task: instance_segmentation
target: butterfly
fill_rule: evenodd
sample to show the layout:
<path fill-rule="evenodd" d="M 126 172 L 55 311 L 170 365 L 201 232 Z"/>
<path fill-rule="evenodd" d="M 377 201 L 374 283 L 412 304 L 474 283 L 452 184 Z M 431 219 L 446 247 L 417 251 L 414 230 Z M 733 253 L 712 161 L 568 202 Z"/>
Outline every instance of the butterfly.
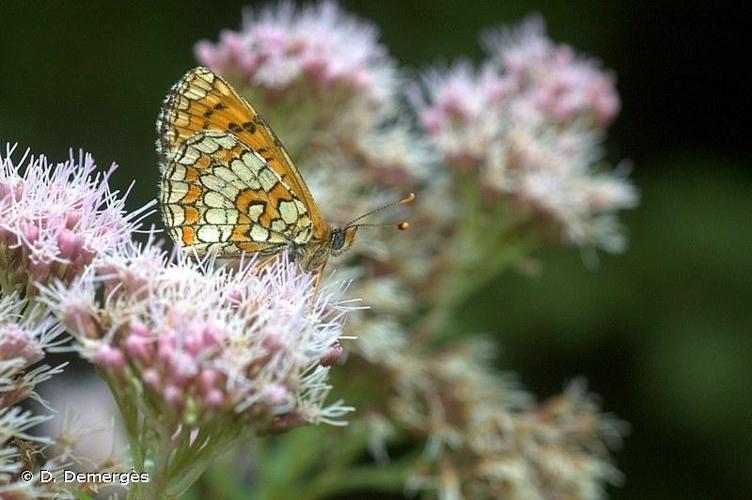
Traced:
<path fill-rule="evenodd" d="M 373 224 L 358 224 L 362 219 L 383 209 L 412 202 L 415 198 L 414 192 L 403 199 L 372 211 L 340 227 L 333 227 L 324 221 L 309 189 L 277 136 L 250 104 L 223 79 L 207 68 L 197 67 L 190 71 L 171 88 L 164 100 L 157 122 L 157 148 L 162 172 L 160 202 L 165 225 L 174 242 L 201 255 L 212 252 L 228 257 L 252 252 L 271 257 L 284 251 L 305 270 L 321 274 L 330 255 L 337 255 L 350 247 L 359 227 Z M 409 224 L 403 221 L 396 226 L 406 230 Z"/>

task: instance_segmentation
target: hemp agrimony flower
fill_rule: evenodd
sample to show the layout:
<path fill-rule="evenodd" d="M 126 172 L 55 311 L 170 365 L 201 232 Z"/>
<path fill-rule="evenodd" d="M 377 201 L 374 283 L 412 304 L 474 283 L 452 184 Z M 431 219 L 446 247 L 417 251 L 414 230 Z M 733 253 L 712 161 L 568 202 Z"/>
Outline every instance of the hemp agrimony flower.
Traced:
<path fill-rule="evenodd" d="M 200 42 L 194 49 L 198 60 L 232 81 L 283 139 L 327 220 L 344 222 L 410 188 L 419 198 L 410 211 L 411 237 L 384 231 L 378 239 L 355 241 L 347 255 L 331 263 L 338 276 L 353 280 L 349 292 L 372 307 L 350 315 L 344 331 L 359 340 L 346 348 L 333 374 L 335 387 L 352 388 L 347 399 L 359 409 L 346 429 L 307 428 L 279 437 L 272 457 L 262 445 L 255 454 L 254 484 L 283 497 L 299 491 L 311 498 L 328 498 L 348 491 L 435 490 L 439 498 L 484 498 L 597 497 L 603 484 L 619 479 L 605 449 L 621 431 L 580 391 L 567 390 L 565 395 L 539 404 L 527 393 L 491 368 L 493 347 L 464 333 L 454 314 L 504 270 L 517 263 L 530 267 L 531 252 L 546 243 L 566 243 L 618 252 L 625 246 L 615 212 L 636 205 L 637 193 L 623 169 L 603 169 L 600 142 L 620 107 L 613 77 L 596 62 L 546 38 L 541 22 L 531 21 L 517 29 L 493 32 L 483 38 L 489 55 L 478 67 L 464 60 L 445 68 L 429 70 L 421 80 L 410 85 L 379 41 L 374 25 L 348 15 L 329 1 L 298 9 L 285 1 L 260 10 L 246 11 L 241 31 L 223 31 L 217 43 Z M 295 453 L 304 445 L 314 460 L 296 455 L 293 487 L 266 473 L 275 457 Z M 380 86 L 351 85 L 356 66 Z M 339 443 L 347 443 L 346 451 L 330 456 Z M 339 81 L 322 77 L 338 68 Z M 400 457 L 389 458 L 390 449 L 401 449 Z"/>
<path fill-rule="evenodd" d="M 626 178 L 626 168 L 604 172 L 600 144 L 605 128 L 619 111 L 619 99 L 614 86 L 614 79 L 593 61 L 577 55 L 567 45 L 556 45 L 546 37 L 542 21 L 534 17 L 516 29 L 488 32 L 484 38 L 490 57 L 477 71 L 466 61 L 458 62 L 447 71 L 432 70 L 424 76 L 422 89 L 413 88 L 410 96 L 424 130 L 444 157 L 446 164 L 458 172 L 475 174 L 487 200 L 506 199 L 512 203 L 506 210 L 536 220 L 543 228 L 553 223 L 563 241 L 585 247 L 599 247 L 612 252 L 623 251 L 625 243 L 614 214 L 619 210 L 635 207 L 638 197 L 636 189 Z"/>
<path fill-rule="evenodd" d="M 234 268 L 219 266 L 212 257 L 197 261 L 180 252 L 170 259 L 155 247 L 129 244 L 111 255 L 99 259 L 96 265 L 68 287 L 58 286 L 44 290 L 45 298 L 76 338 L 81 354 L 95 364 L 110 386 L 125 421 L 135 465 L 142 471 L 147 457 L 153 457 L 155 463 L 150 491 L 173 496 L 192 484 L 185 477 L 195 477 L 217 457 L 249 437 L 285 431 L 293 427 L 322 422 L 339 425 L 341 417 L 351 409 L 337 402 L 326 407 L 328 366 L 336 360 L 345 308 L 331 292 L 314 293 L 313 277 L 301 272 L 297 265 L 282 257 L 259 268 L 255 260 L 242 261 Z"/>
<path fill-rule="evenodd" d="M 33 156 L 27 151 L 14 161 L 15 146 L 7 145 L 5 155 L 0 154 L 0 270 L 0 290 L 6 294 L 16 290 L 32 294 L 39 283 L 51 283 L 57 278 L 67 283 L 82 273 L 98 254 L 109 251 L 129 240 L 140 219 L 151 204 L 127 215 L 124 209 L 124 197 L 110 190 L 106 180 L 116 167 L 112 166 L 105 174 L 95 173 L 96 166 L 91 155 L 81 153 L 77 159 L 72 156 L 66 162 L 51 164 L 45 156 Z"/>

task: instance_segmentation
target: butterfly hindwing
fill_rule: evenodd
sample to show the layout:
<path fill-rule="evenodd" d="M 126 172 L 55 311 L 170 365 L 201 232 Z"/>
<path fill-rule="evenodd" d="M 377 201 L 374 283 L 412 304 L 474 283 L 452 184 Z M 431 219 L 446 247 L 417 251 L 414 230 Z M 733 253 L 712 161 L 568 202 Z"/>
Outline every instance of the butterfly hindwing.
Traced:
<path fill-rule="evenodd" d="M 304 206 L 311 221 L 313 237 L 320 239 L 326 232 L 326 228 L 308 188 L 276 135 L 246 100 L 241 97 L 220 77 L 207 68 L 197 67 L 190 71 L 172 87 L 162 107 L 157 124 L 159 137 L 158 150 L 163 163 L 167 162 L 183 144 L 196 134 L 214 131 L 230 134 L 265 161 L 270 169 L 293 191 Z"/>
<path fill-rule="evenodd" d="M 305 245 L 313 235 L 313 224 L 308 208 L 300 199 L 297 193 L 271 166 L 267 161 L 232 133 L 217 131 L 198 131 L 186 140 L 179 142 L 163 169 L 161 187 L 161 203 L 166 226 L 174 240 L 201 253 L 215 249 L 226 255 L 247 252 L 273 253 L 290 244 Z"/>

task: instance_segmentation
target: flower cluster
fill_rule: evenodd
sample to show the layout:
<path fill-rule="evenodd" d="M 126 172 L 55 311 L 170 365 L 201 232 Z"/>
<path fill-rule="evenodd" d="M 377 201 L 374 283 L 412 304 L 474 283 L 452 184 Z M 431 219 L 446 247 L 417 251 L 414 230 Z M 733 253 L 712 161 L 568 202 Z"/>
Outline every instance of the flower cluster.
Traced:
<path fill-rule="evenodd" d="M 196 46 L 196 57 L 202 64 L 247 86 L 263 87 L 279 93 L 292 92 L 297 88 L 322 92 L 367 93 L 377 97 L 382 91 L 382 82 L 374 68 L 391 65 L 385 48 L 376 43 L 378 34 L 374 27 L 344 14 L 334 2 L 325 2 L 298 9 L 290 2 L 283 2 L 276 8 L 269 8 L 259 11 L 247 10 L 242 31 L 223 31 L 218 43 L 202 42 Z"/>
<path fill-rule="evenodd" d="M 18 160 L 13 159 L 16 147 L 9 144 L 0 159 L 0 422 L 0 496 L 11 498 L 37 498 L 56 497 L 70 493 L 67 485 L 39 482 L 38 469 L 41 464 L 57 478 L 64 468 L 77 467 L 81 470 L 119 467 L 123 462 L 109 456 L 103 460 L 82 462 L 75 451 L 76 438 L 66 430 L 49 437 L 28 429 L 51 421 L 51 416 L 35 414 L 19 405 L 29 397 L 46 404 L 36 392 L 37 385 L 62 372 L 63 365 L 52 367 L 43 363 L 47 354 L 69 340 L 63 333 L 64 325 L 51 315 L 38 293 L 54 282 L 63 287 L 85 274 L 94 261 L 129 239 L 148 206 L 131 214 L 124 212 L 124 199 L 108 188 L 107 179 L 114 166 L 104 175 L 96 173 L 92 156 L 82 154 L 63 163 L 52 164 L 43 156 L 32 156 L 27 150 Z M 99 485 L 81 483 L 75 489 L 82 492 L 97 492 Z M 34 472 L 34 480 L 18 476 L 22 470 Z"/>
<path fill-rule="evenodd" d="M 199 62 L 229 79 L 241 88 L 243 94 L 275 129 L 293 158 L 297 158 L 304 147 L 308 154 L 313 148 L 318 154 L 346 150 L 348 155 L 366 161 L 394 179 L 401 179 L 400 172 L 423 168 L 424 141 L 403 125 L 404 133 L 393 135 L 386 123 L 400 120 L 395 105 L 399 90 L 399 77 L 395 62 L 378 42 L 378 30 L 374 25 L 347 14 L 335 2 L 327 1 L 299 8 L 285 0 L 276 6 L 245 11 L 243 26 L 240 31 L 223 31 L 217 43 L 203 41 L 197 44 L 195 52 Z"/>
<path fill-rule="evenodd" d="M 15 290 L 33 294 L 38 283 L 50 283 L 56 279 L 68 282 L 83 272 L 97 254 L 109 251 L 128 240 L 148 206 L 126 215 L 124 211 L 124 198 L 110 190 L 106 181 L 115 165 L 105 175 L 95 174 L 96 166 L 92 157 L 82 153 L 78 159 L 71 158 L 63 163 L 51 164 L 45 156 L 31 156 L 27 150 L 17 162 L 13 160 L 14 146 L 7 146 L 5 155 L 0 155 L 0 268 L 6 271 L 0 275 L 0 289 L 7 294 Z"/>
<path fill-rule="evenodd" d="M 591 127 L 601 128 L 610 124 L 619 112 L 620 102 L 612 75 L 601 70 L 597 62 L 578 56 L 571 47 L 565 44 L 557 45 L 547 38 L 543 21 L 537 17 L 533 17 L 515 29 L 503 31 L 489 32 L 484 37 L 485 44 L 492 58 L 492 63 L 499 68 L 501 78 L 510 93 L 523 98 L 528 105 L 554 123 L 567 124 L 577 120 L 583 120 Z"/>
<path fill-rule="evenodd" d="M 199 260 L 180 252 L 168 257 L 153 241 L 138 246 L 130 238 L 145 209 L 126 215 L 122 198 L 110 190 L 88 155 L 52 166 L 42 157 L 25 156 L 13 163 L 11 147 L 0 161 L 0 494 L 50 495 L 35 482 L 21 484 L 16 476 L 26 460 L 27 428 L 43 420 L 14 407 L 55 369 L 35 368 L 66 327 L 74 336 L 76 350 L 96 367 L 109 386 L 122 415 L 135 469 L 151 471 L 151 483 L 131 485 L 133 498 L 180 496 L 217 457 L 246 439 L 302 427 L 277 439 L 275 450 L 296 457 L 287 485 L 266 474 L 264 451 L 259 451 L 253 485 L 273 496 L 295 496 L 295 487 L 305 488 L 307 498 L 329 498 L 348 489 L 437 490 L 442 498 L 598 498 L 604 483 L 619 479 L 607 453 L 623 432 L 616 420 L 604 415 L 578 383 L 543 404 L 491 368 L 493 347 L 462 331 L 453 314 L 503 270 L 527 257 L 553 229 L 567 242 L 617 251 L 624 247 L 614 213 L 637 203 L 637 193 L 620 169 L 602 169 L 601 139 L 620 108 L 613 77 L 595 62 L 547 39 L 540 20 L 485 36 L 488 58 L 478 69 L 464 60 L 444 70 L 433 70 L 402 96 L 395 62 L 379 42 L 376 26 L 347 14 L 330 0 L 299 9 L 285 0 L 275 7 L 248 11 L 241 31 L 223 31 L 217 43 L 201 42 L 195 48 L 199 61 L 231 80 L 277 131 L 303 173 L 325 218 L 332 223 L 348 221 L 413 189 L 421 201 L 411 209 L 412 236 L 381 228 L 381 237 L 362 231 L 351 252 L 333 264 L 338 280 L 353 280 L 347 295 L 362 297 L 372 308 L 345 315 L 352 308 L 324 275 L 322 288 L 283 255 L 262 264 L 252 258 L 221 263 L 214 255 Z M 340 402 L 326 405 L 332 382 L 360 409 L 347 428 L 305 425 L 321 422 L 337 425 L 351 409 Z M 67 435 L 53 441 L 64 450 L 45 467 L 74 460 Z M 401 214 L 381 210 L 375 216 L 393 226 Z M 392 446 L 405 452 L 389 464 Z M 339 340 L 356 336 L 359 342 L 342 346 Z M 364 463 L 368 451 L 376 463 Z"/>
<path fill-rule="evenodd" d="M 39 307 L 29 307 L 28 300 L 22 299 L 16 294 L 5 297 L 0 296 L 0 388 L 0 408 L 5 409 L 14 405 L 30 396 L 35 396 L 34 386 L 60 371 L 45 365 L 28 370 L 43 359 L 47 350 L 60 344 L 63 331 L 62 325 L 49 316 Z"/>
<path fill-rule="evenodd" d="M 330 387 L 327 383 L 328 370 L 342 352 L 338 343 L 347 306 L 336 301 L 336 292 L 314 294 L 313 277 L 303 273 L 295 264 L 282 257 L 259 268 L 255 259 L 224 266 L 211 257 L 198 261 L 183 252 L 169 258 L 151 242 L 145 246 L 129 243 L 110 255 L 98 257 L 96 264 L 71 284 L 43 288 L 43 299 L 73 334 L 81 355 L 96 365 L 112 391 L 125 422 L 136 469 L 144 470 L 147 456 L 156 462 L 151 484 L 131 486 L 176 496 L 191 484 L 184 478 L 197 476 L 213 459 L 252 436 L 283 432 L 297 426 L 322 422 L 339 426 L 341 417 L 352 410 L 339 402 L 324 406 Z"/>
<path fill-rule="evenodd" d="M 151 470 L 154 483 L 130 485 L 135 497 L 151 494 L 179 495 L 215 457 L 250 436 L 283 432 L 298 426 L 321 422 L 337 425 L 351 409 L 338 402 L 324 406 L 330 387 L 327 382 L 329 368 L 343 352 L 339 343 L 346 306 L 336 301 L 342 289 L 315 294 L 313 279 L 284 257 L 260 267 L 254 259 L 223 267 L 211 257 L 199 262 L 182 253 L 169 258 L 151 240 L 144 246 L 137 245 L 130 238 L 148 206 L 126 215 L 122 198 L 108 188 L 106 175 L 93 174 L 96 168 L 90 156 L 51 166 L 44 157 L 31 157 L 27 152 L 17 164 L 10 160 L 15 148 L 8 147 L 0 171 L 0 404 L 0 494 L 41 497 L 69 494 L 70 488 L 19 477 L 21 469 L 38 472 L 41 463 L 35 457 L 44 449 L 44 468 L 57 477 L 62 468 L 119 472 L 130 470 L 113 449 L 105 459 L 81 459 L 77 445 L 84 435 L 75 428 L 76 417 L 67 417 L 55 438 L 33 436 L 26 429 L 50 420 L 15 406 L 29 396 L 39 399 L 33 387 L 62 370 L 39 364 L 49 350 L 69 340 L 61 335 L 66 328 L 74 337 L 73 347 L 96 366 L 110 388 L 124 420 L 134 466 L 140 471 Z M 77 484 L 74 491 L 88 495 L 99 492 L 104 485 L 94 481 Z"/>
<path fill-rule="evenodd" d="M 476 341 L 437 353 L 422 364 L 424 371 L 420 376 L 407 373 L 400 390 L 408 392 L 413 404 L 411 410 L 395 408 L 406 417 L 405 425 L 429 436 L 431 445 L 426 451 L 425 460 L 414 472 L 409 484 L 416 489 L 435 489 L 452 498 L 539 498 L 549 496 L 567 498 L 599 498 L 603 482 L 616 482 L 621 477 L 608 460 L 606 445 L 619 444 L 624 425 L 610 417 L 600 415 L 597 407 L 581 382 L 572 382 L 561 395 L 539 404 L 533 404 L 529 395 L 506 377 L 502 377 L 487 368 L 494 348 L 483 341 Z"/>
<path fill-rule="evenodd" d="M 342 491 L 305 478 L 327 477 L 332 485 L 345 484 L 356 490 L 438 489 L 441 498 L 536 498 L 546 496 L 596 498 L 603 484 L 618 479 L 606 451 L 621 430 L 580 391 L 571 390 L 538 406 L 530 395 L 490 369 L 489 344 L 469 339 L 447 345 L 447 338 L 460 332 L 452 313 L 509 265 L 521 262 L 554 227 L 568 241 L 618 250 L 621 243 L 613 216 L 615 209 L 634 205 L 636 192 L 620 172 L 601 172 L 594 167 L 600 159 L 599 139 L 619 108 L 612 78 L 594 63 L 547 39 L 540 23 L 530 22 L 519 29 L 487 36 L 490 58 L 478 69 L 463 61 L 446 70 L 432 70 L 403 97 L 393 84 L 383 100 L 373 100 L 366 89 L 350 88 L 349 102 L 369 105 L 326 106 L 319 96 L 320 82 L 306 78 L 295 79 L 295 92 L 284 92 L 285 100 L 267 98 L 275 93 L 271 83 L 250 77 L 239 60 L 262 61 L 266 52 L 255 44 L 239 42 L 257 29 L 263 32 L 270 19 L 284 20 L 284 40 L 302 23 L 311 23 L 311 44 L 323 30 L 332 38 L 371 45 L 359 50 L 389 59 L 374 36 L 375 28 L 361 20 L 356 23 L 367 36 L 354 36 L 351 22 L 331 26 L 324 15 L 318 21 L 309 15 L 317 9 L 335 9 L 329 2 L 293 12 L 285 2 L 261 16 L 251 12 L 233 45 L 225 33 L 217 46 L 197 45 L 198 59 L 240 85 L 238 90 L 265 116 L 289 148 L 327 221 L 342 223 L 398 197 L 401 191 L 416 190 L 419 199 L 410 211 L 411 235 L 385 229 L 362 230 L 351 251 L 331 263 L 337 277 L 353 280 L 350 292 L 371 307 L 350 316 L 344 332 L 357 337 L 333 374 L 335 386 L 359 409 L 346 429 L 305 428 L 285 437 L 276 445 L 294 454 L 302 434 L 314 457 L 345 441 L 348 449 L 328 460 L 297 460 L 297 477 L 310 498 L 326 498 Z M 258 483 L 274 490 L 275 478 L 265 476 L 263 452 L 259 457 Z M 323 52 L 324 66 L 338 66 L 337 51 Z M 375 458 L 371 467 L 353 461 L 367 451 Z M 392 445 L 411 460 L 388 459 Z M 381 221 L 401 220 L 395 212 L 380 212 Z M 371 60 L 366 71 L 377 72 L 380 66 Z M 301 109 L 315 117 L 301 120 Z M 348 474 L 348 459 L 358 474 Z M 536 57 L 520 56 L 526 50 Z"/>
<path fill-rule="evenodd" d="M 434 71 L 425 75 L 423 89 L 413 88 L 411 98 L 424 129 L 451 167 L 461 172 L 477 172 L 482 189 L 494 201 L 504 194 L 515 206 L 515 210 L 557 224 L 564 240 L 582 246 L 597 246 L 613 252 L 622 251 L 625 245 L 613 213 L 637 205 L 637 192 L 625 176 L 625 167 L 611 172 L 603 170 L 599 144 L 605 128 L 619 111 L 619 99 L 614 87 L 614 78 L 600 69 L 596 62 L 579 56 L 567 45 L 556 45 L 546 37 L 542 21 L 534 18 L 515 30 L 491 32 L 485 38 L 490 57 L 477 71 L 466 61 L 458 62 L 446 72 Z"/>
<path fill-rule="evenodd" d="M 210 259 L 198 263 L 181 253 L 171 260 L 153 246 L 126 245 L 125 249 L 101 259 L 95 269 L 68 288 L 47 289 L 47 299 L 80 342 L 82 353 L 108 375 L 132 401 L 142 401 L 146 406 L 140 409 L 156 419 L 169 421 L 171 425 L 208 426 L 220 417 L 244 421 L 247 430 L 259 433 L 282 430 L 288 426 L 324 421 L 334 423 L 344 410 L 338 405 L 321 408 L 329 387 L 323 383 L 333 350 L 337 352 L 344 311 L 331 294 L 313 295 L 312 277 L 300 272 L 294 265 L 281 259 L 258 269 L 254 260 L 241 263 L 236 270 L 217 265 Z M 99 297 L 99 290 L 104 291 L 105 303 Z"/>

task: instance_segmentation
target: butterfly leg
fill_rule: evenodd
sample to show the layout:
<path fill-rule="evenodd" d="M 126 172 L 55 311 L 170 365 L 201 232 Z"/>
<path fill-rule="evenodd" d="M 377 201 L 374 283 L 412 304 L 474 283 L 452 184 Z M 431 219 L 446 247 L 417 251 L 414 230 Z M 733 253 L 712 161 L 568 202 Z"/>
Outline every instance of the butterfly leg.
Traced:
<path fill-rule="evenodd" d="M 312 308 L 315 307 L 316 302 L 320 288 L 322 277 L 324 273 L 325 267 L 326 269 L 327 260 L 324 260 L 320 267 L 315 271 L 316 273 L 314 280 L 314 289 L 312 303 Z"/>

